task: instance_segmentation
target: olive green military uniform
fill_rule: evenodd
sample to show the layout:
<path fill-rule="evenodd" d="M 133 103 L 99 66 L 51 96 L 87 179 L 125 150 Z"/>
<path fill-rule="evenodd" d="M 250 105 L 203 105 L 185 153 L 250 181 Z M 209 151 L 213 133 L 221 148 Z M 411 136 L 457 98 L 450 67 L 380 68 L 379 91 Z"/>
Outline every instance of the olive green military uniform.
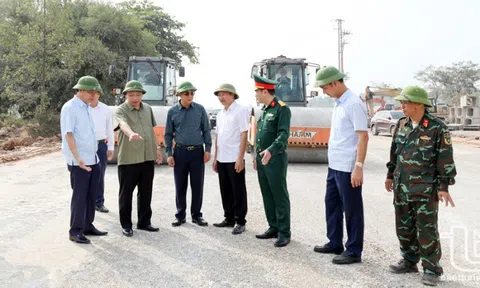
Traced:
<path fill-rule="evenodd" d="M 438 208 L 439 204 L 438 191 L 448 192 L 448 186 L 455 183 L 456 170 L 453 157 L 453 150 L 450 135 L 447 127 L 442 121 L 426 112 L 416 127 L 410 119 L 406 117 L 399 119 L 397 128 L 392 139 L 390 160 L 387 164 L 388 170 L 387 179 L 393 179 L 394 202 L 396 221 L 396 233 L 399 240 L 401 253 L 403 258 L 414 264 L 418 263 L 421 259 L 425 273 L 430 273 L 436 275 L 441 275 L 443 270 L 439 263 L 441 256 L 441 249 L 438 230 Z M 412 86 L 404 89 L 396 100 L 422 103 L 429 107 L 428 94 L 420 87 Z"/>
<path fill-rule="evenodd" d="M 290 126 L 291 112 L 289 107 L 275 96 L 269 105 L 262 108 L 263 113 L 257 123 L 256 139 L 255 148 L 257 172 L 264 203 L 264 207 L 266 216 L 269 226 L 268 232 L 278 233 L 278 237 L 290 238 L 291 234 L 290 227 L 290 202 L 286 179 L 287 173 L 288 159 L 286 151 L 290 132 Z M 266 83 L 273 86 L 276 82 L 255 75 L 256 88 L 262 88 L 262 83 Z M 266 149 L 270 152 L 272 156 L 266 166 L 262 164 L 262 155 L 259 154 Z"/>

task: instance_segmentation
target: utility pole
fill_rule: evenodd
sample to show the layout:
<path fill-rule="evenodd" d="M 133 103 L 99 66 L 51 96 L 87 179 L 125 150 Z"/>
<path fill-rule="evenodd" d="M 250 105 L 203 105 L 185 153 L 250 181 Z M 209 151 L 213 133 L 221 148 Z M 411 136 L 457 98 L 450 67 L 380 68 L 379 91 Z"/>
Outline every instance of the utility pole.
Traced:
<path fill-rule="evenodd" d="M 343 19 L 336 19 L 337 24 L 338 36 L 338 66 L 339 70 L 343 73 L 344 71 L 343 60 L 343 56 L 344 46 L 349 43 L 344 40 L 344 36 L 351 35 L 351 32 L 343 30 L 342 25 Z"/>

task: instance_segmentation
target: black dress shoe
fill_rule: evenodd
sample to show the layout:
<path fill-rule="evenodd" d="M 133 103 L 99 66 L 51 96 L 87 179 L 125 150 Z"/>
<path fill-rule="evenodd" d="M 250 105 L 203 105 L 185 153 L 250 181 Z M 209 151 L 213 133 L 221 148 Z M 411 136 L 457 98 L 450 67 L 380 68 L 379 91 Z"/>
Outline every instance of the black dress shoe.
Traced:
<path fill-rule="evenodd" d="M 288 238 L 280 236 L 274 243 L 274 246 L 277 247 L 282 247 L 287 246 L 290 242 L 290 238 Z"/>
<path fill-rule="evenodd" d="M 69 236 L 69 240 L 70 240 L 77 243 L 84 244 L 90 244 L 91 241 L 83 235 L 82 234 L 78 234 L 76 235 L 71 235 Z"/>
<path fill-rule="evenodd" d="M 95 228 L 95 227 L 91 230 L 87 231 L 84 232 L 84 235 L 101 236 L 107 235 L 109 233 L 105 231 L 101 231 Z"/>
<path fill-rule="evenodd" d="M 245 225 L 240 225 L 238 223 L 232 231 L 232 234 L 235 235 L 237 235 L 243 233 L 245 230 Z"/>
<path fill-rule="evenodd" d="M 192 222 L 200 226 L 208 226 L 208 222 L 207 222 L 201 217 L 196 218 L 192 219 Z"/>
<path fill-rule="evenodd" d="M 107 213 L 109 212 L 109 208 L 108 210 L 104 205 L 100 206 L 96 206 L 96 210 L 103 213 Z"/>
<path fill-rule="evenodd" d="M 326 244 L 322 246 L 315 246 L 314 249 L 315 252 L 326 254 L 335 254 L 339 255 L 345 250 L 341 249 L 335 249 L 331 248 L 328 244 Z"/>
<path fill-rule="evenodd" d="M 123 235 L 124 235 L 128 237 L 132 237 L 133 235 L 133 230 L 130 228 L 126 228 L 122 230 Z"/>
<path fill-rule="evenodd" d="M 360 257 L 354 257 L 347 255 L 344 251 L 342 254 L 337 256 L 332 259 L 332 263 L 337 264 L 350 264 L 362 262 Z"/>
<path fill-rule="evenodd" d="M 232 229 L 235 225 L 235 222 L 233 221 L 229 221 L 225 219 L 225 220 L 221 221 L 223 222 L 218 223 L 214 223 L 213 226 L 222 228 L 225 227 L 232 227 Z"/>
<path fill-rule="evenodd" d="M 155 232 L 159 231 L 159 228 L 154 227 L 150 225 L 145 225 L 147 226 L 137 226 L 137 229 L 142 230 L 148 231 L 151 232 Z"/>
<path fill-rule="evenodd" d="M 264 233 L 256 235 L 256 238 L 261 239 L 266 239 L 277 238 L 278 236 L 278 232 L 274 232 L 269 230 L 265 231 Z"/>
<path fill-rule="evenodd" d="M 176 227 L 181 225 L 187 222 L 186 221 L 185 219 L 181 219 L 181 220 L 176 218 L 172 223 L 172 226 Z"/>

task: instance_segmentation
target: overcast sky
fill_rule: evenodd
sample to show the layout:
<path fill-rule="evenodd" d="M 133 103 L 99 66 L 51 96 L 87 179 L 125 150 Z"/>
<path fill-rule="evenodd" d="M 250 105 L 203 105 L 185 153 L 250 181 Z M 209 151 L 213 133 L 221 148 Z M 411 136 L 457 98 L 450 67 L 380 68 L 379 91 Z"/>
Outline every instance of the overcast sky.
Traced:
<path fill-rule="evenodd" d="M 183 80 L 191 81 L 198 89 L 195 101 L 210 107 L 219 104 L 212 92 L 222 82 L 232 82 L 240 96 L 240 102 L 255 104 L 253 82 L 250 77 L 251 67 L 254 62 L 281 55 L 293 58 L 305 58 L 310 62 L 338 66 L 336 18 L 344 19 L 343 27 L 353 33 L 345 38 L 349 42 L 344 49 L 344 70 L 351 76 L 346 85 L 359 95 L 371 82 L 382 82 L 400 87 L 418 83 L 413 79 L 414 73 L 430 65 L 440 66 L 468 60 L 480 62 L 480 36 L 478 32 L 480 25 L 480 0 L 404 0 L 400 1 L 378 0 L 339 0 L 335 1 L 311 0 L 280 1 L 268 0 L 221 1 L 215 0 L 202 1 L 194 0 L 155 0 L 154 2 L 179 21 L 186 23 L 184 31 L 185 38 L 199 48 L 200 64 L 192 65 L 186 61 L 186 76 Z"/>

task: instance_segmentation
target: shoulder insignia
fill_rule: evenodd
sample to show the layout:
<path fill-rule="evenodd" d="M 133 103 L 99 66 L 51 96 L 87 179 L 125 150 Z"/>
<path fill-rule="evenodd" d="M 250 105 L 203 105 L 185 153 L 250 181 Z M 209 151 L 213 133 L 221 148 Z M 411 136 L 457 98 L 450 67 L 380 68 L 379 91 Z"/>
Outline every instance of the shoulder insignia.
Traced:
<path fill-rule="evenodd" d="M 403 116 L 405 117 L 401 117 L 398 121 L 398 125 L 399 129 L 403 129 L 405 126 L 407 121 L 407 117 Z"/>
<path fill-rule="evenodd" d="M 423 123 L 422 125 L 426 128 L 428 125 L 429 122 L 426 118 L 425 120 L 424 118 Z"/>
<path fill-rule="evenodd" d="M 278 102 L 281 107 L 283 107 L 287 105 L 281 100 L 278 101 Z"/>
<path fill-rule="evenodd" d="M 449 131 L 447 131 L 443 134 L 444 142 L 446 145 L 450 145 L 452 144 L 451 140 L 451 136 Z"/>

